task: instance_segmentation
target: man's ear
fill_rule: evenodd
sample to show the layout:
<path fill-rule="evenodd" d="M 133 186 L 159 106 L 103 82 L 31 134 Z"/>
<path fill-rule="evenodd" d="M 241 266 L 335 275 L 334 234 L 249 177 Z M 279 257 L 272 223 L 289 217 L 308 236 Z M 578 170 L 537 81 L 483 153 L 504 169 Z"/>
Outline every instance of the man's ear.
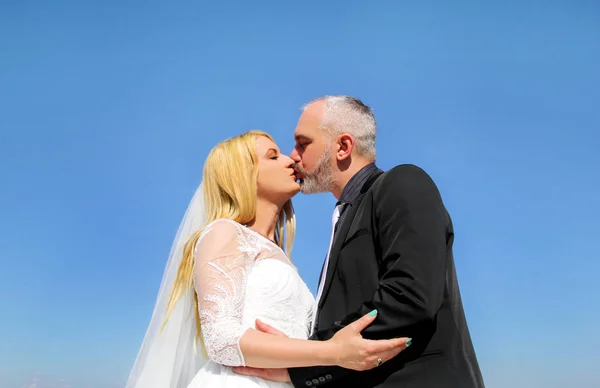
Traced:
<path fill-rule="evenodd" d="M 349 134 L 344 133 L 338 136 L 337 143 L 336 160 L 341 161 L 348 159 L 350 157 L 354 147 L 355 142 L 353 137 Z"/>

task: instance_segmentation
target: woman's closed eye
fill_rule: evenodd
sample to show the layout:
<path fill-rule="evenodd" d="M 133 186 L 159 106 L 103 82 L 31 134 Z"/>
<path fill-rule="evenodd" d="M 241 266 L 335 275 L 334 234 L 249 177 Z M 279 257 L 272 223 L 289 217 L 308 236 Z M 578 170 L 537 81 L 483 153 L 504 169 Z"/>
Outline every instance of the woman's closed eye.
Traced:
<path fill-rule="evenodd" d="M 280 155 L 278 150 L 274 148 L 270 148 L 267 152 L 266 156 L 271 160 L 276 160 L 279 158 L 279 154 Z"/>

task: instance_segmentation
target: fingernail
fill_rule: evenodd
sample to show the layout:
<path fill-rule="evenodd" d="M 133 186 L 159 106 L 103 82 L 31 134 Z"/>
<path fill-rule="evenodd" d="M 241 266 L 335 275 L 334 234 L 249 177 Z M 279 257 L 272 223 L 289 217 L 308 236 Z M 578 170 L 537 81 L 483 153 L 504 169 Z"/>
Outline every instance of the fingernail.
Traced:
<path fill-rule="evenodd" d="M 411 346 L 412 342 L 412 338 L 408 338 L 408 339 L 405 344 L 406 348 L 407 347 Z"/>
<path fill-rule="evenodd" d="M 377 309 L 372 310 L 369 314 L 369 316 L 373 317 L 374 316 L 377 314 Z"/>

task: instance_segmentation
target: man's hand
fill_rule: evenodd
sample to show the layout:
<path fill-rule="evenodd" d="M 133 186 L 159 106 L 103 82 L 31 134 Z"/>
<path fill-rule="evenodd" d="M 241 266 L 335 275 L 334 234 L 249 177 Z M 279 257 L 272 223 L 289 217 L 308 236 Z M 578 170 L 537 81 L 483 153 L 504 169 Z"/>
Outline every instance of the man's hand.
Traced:
<path fill-rule="evenodd" d="M 288 371 L 285 368 L 279 369 L 254 368 L 250 367 L 233 367 L 232 370 L 240 375 L 255 376 L 266 380 L 278 382 L 291 382 Z M 284 333 L 257 319 L 255 322 L 257 330 L 268 334 L 287 337 Z"/>
<path fill-rule="evenodd" d="M 263 368 L 241 367 L 233 367 L 232 370 L 236 373 L 242 375 L 253 376 L 261 378 L 266 380 L 278 382 L 291 382 L 288 371 L 287 369 L 267 369 Z"/>

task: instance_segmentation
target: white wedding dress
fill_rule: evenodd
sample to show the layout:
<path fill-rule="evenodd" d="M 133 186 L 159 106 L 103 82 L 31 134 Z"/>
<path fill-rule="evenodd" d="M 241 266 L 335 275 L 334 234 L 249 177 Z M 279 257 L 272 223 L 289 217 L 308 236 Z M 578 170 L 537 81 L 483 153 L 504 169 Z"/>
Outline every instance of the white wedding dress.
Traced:
<path fill-rule="evenodd" d="M 232 371 L 231 366 L 245 366 L 244 356 L 240 350 L 239 341 L 246 330 L 254 327 L 257 318 L 293 338 L 306 339 L 310 333 L 312 312 L 314 307 L 314 297 L 284 252 L 274 243 L 250 229 L 231 220 L 219 219 L 206 226 L 196 246 L 194 285 L 198 297 L 202 334 L 208 360 L 201 366 L 187 388 L 224 387 L 236 388 L 255 387 L 276 388 L 291 387 L 291 384 L 277 383 L 253 377 L 238 375 Z"/>

